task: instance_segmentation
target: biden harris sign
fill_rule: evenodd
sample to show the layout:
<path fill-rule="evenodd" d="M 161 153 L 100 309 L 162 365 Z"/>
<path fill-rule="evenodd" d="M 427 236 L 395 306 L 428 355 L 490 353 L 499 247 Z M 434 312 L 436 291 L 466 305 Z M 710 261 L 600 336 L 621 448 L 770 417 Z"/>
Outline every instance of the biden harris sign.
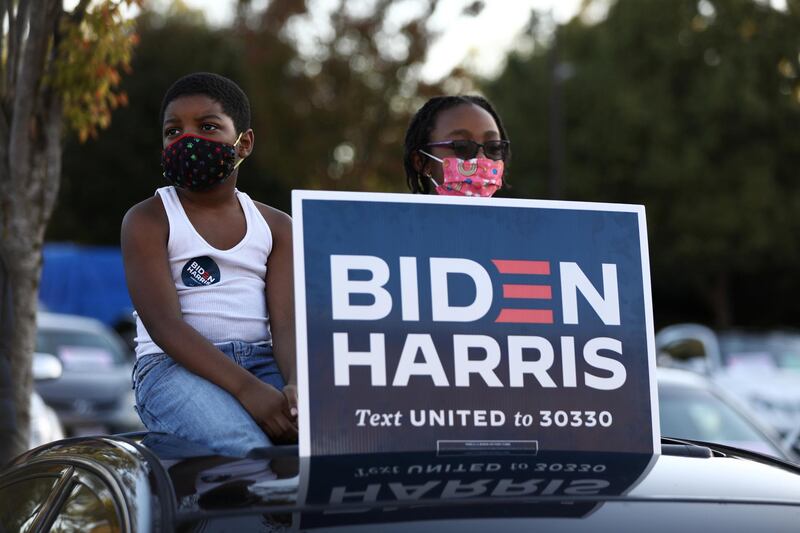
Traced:
<path fill-rule="evenodd" d="M 334 455 L 376 452 L 434 451 L 440 455 L 483 454 L 534 455 L 540 452 L 574 451 L 658 453 L 659 437 L 652 313 L 644 207 L 630 205 L 295 190 L 293 197 L 298 370 L 300 393 L 300 455 Z"/>

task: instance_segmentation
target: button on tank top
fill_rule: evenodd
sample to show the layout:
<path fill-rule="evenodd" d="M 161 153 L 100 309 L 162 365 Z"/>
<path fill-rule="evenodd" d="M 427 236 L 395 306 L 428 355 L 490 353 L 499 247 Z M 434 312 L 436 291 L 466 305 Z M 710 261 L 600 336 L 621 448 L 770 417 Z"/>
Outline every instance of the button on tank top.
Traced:
<path fill-rule="evenodd" d="M 248 195 L 237 190 L 236 194 L 245 215 L 247 230 L 241 241 L 230 249 L 220 250 L 208 244 L 192 225 L 183 208 L 174 187 L 168 186 L 157 190 L 165 209 L 169 224 L 168 254 L 171 273 L 176 289 L 184 320 L 212 343 L 221 343 L 237 340 L 247 342 L 271 342 L 265 288 L 267 260 L 272 248 L 272 233 L 264 218 Z M 137 313 L 134 313 L 137 327 L 136 356 L 165 352 L 153 342 Z"/>

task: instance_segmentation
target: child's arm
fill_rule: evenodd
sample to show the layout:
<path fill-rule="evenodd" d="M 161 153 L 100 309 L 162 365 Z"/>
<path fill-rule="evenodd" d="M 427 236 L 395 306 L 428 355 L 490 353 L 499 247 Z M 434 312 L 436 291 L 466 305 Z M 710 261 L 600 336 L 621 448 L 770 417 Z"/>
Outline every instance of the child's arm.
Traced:
<path fill-rule="evenodd" d="M 187 369 L 221 387 L 237 398 L 270 438 L 277 441 L 296 440 L 297 431 L 289 413 L 284 396 L 273 387 L 262 382 L 227 357 L 197 331 L 184 321 L 174 283 L 170 271 L 167 249 L 169 224 L 160 198 L 154 197 L 130 208 L 122 223 L 121 244 L 128 288 L 135 308 L 153 341 L 172 358 Z"/>
<path fill-rule="evenodd" d="M 257 204 L 269 226 L 273 237 L 273 246 L 268 261 L 266 285 L 266 293 L 273 343 L 273 354 L 286 383 L 284 392 L 293 416 L 297 413 L 296 347 L 294 311 L 292 220 L 287 214 L 263 204 Z"/>

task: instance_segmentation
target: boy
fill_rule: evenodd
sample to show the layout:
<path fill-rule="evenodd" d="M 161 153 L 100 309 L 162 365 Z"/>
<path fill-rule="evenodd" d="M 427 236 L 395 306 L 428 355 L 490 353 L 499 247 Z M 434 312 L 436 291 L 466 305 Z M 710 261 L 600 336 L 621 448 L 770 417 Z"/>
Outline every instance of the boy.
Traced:
<path fill-rule="evenodd" d="M 128 288 L 137 313 L 137 360 L 133 377 L 138 413 L 149 430 L 167 432 L 205 445 L 221 454 L 245 455 L 254 448 L 297 440 L 291 220 L 285 213 L 252 200 L 236 188 L 239 164 L 253 151 L 254 139 L 247 96 L 234 82 L 214 73 L 194 73 L 177 80 L 164 96 L 161 109 L 164 175 L 173 185 L 158 189 L 156 195 L 132 207 L 124 217 L 120 236 Z"/>

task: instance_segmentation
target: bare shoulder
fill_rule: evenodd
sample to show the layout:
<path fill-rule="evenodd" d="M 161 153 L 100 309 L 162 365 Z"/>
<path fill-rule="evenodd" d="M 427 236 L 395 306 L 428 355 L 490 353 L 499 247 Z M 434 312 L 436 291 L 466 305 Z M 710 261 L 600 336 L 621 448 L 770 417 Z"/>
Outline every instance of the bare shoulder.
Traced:
<path fill-rule="evenodd" d="M 255 205 L 269 226 L 271 231 L 277 236 L 280 235 L 291 235 L 292 219 L 288 214 L 280 210 L 260 202 L 254 201 Z"/>
<path fill-rule="evenodd" d="M 123 242 L 126 238 L 146 237 L 151 238 L 158 235 L 168 235 L 169 229 L 169 222 L 162 202 L 160 196 L 153 196 L 135 205 L 128 210 L 123 218 L 121 231 Z"/>

